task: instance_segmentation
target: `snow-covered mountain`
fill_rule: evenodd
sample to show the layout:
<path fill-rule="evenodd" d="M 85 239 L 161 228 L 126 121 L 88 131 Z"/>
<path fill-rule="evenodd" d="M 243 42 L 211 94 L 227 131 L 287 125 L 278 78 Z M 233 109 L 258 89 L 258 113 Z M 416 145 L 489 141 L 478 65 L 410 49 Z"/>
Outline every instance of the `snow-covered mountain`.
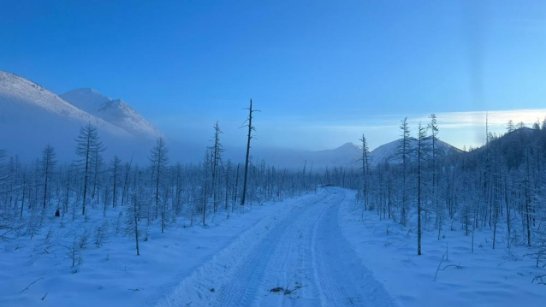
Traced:
<path fill-rule="evenodd" d="M 264 160 L 270 165 L 274 165 L 280 168 L 297 169 L 301 169 L 305 166 L 309 170 L 323 170 L 327 168 L 342 167 L 357 167 L 361 152 L 360 148 L 356 145 L 352 143 L 346 143 L 341 146 L 333 149 L 314 151 L 296 150 L 288 149 L 270 148 L 266 149 L 262 148 L 256 148 L 253 157 L 255 163 Z"/>
<path fill-rule="evenodd" d="M 309 161 L 314 165 L 318 167 L 323 167 L 327 166 L 332 167 L 353 167 L 357 165 L 359 160 L 361 156 L 361 149 L 356 145 L 350 142 L 344 144 L 339 147 L 333 149 L 311 152 Z"/>
<path fill-rule="evenodd" d="M 155 138 L 159 137 L 160 133 L 156 128 L 133 109 L 126 103 L 119 99 L 112 99 L 103 95 L 97 91 L 89 88 L 83 88 L 70 91 L 61 95 L 61 98 L 75 106 L 97 117 L 123 129 L 135 135 L 144 136 Z"/>
<path fill-rule="evenodd" d="M 10 73 L 0 71 L 0 109 L 1 123 L 23 124 L 25 126 L 33 126 L 42 121 L 48 121 L 61 118 L 72 122 L 85 123 L 89 123 L 102 129 L 108 130 L 111 133 L 122 135 L 127 134 L 123 130 L 116 127 L 109 123 L 86 112 L 65 101 L 60 97 L 35 83 Z"/>
<path fill-rule="evenodd" d="M 129 154 L 137 157 L 142 144 L 148 145 L 153 134 L 146 133 L 146 129 L 131 129 L 119 123 L 125 120 L 125 116 L 116 116 L 115 110 L 126 110 L 130 109 L 114 102 L 104 105 L 105 109 L 114 110 L 101 112 L 108 115 L 98 116 L 68 102 L 60 96 L 31 81 L 11 73 L 0 71 L 0 148 L 7 150 L 10 154 L 17 154 L 20 158 L 32 159 L 38 157 L 42 149 L 48 144 L 56 148 L 59 158 L 70 158 L 74 156 L 75 140 L 81 127 L 90 124 L 96 127 L 103 142 L 111 154 Z M 120 111 L 117 113 L 132 114 L 129 111 L 125 112 Z M 137 115 L 132 118 L 142 118 Z"/>
<path fill-rule="evenodd" d="M 370 154 L 370 165 L 375 166 L 382 163 L 387 162 L 391 164 L 397 164 L 401 163 L 399 149 L 402 139 L 399 139 L 380 146 L 373 150 Z M 455 147 L 439 139 L 436 139 L 436 150 L 438 157 L 444 157 L 462 152 L 462 151 Z M 418 144 L 418 140 L 412 137 L 409 141 L 409 150 L 412 151 L 416 150 Z M 425 138 L 425 146 L 429 146 L 429 151 L 432 145 L 432 137 Z"/>
<path fill-rule="evenodd" d="M 264 150 L 257 149 L 254 155 L 255 161 L 266 160 L 268 164 L 275 165 L 281 168 L 297 169 L 306 166 L 308 170 L 316 170 L 320 171 L 326 168 L 342 167 L 347 168 L 361 168 L 362 148 L 352 143 L 346 143 L 341 146 L 333 149 L 317 151 L 306 151 L 288 150 L 272 149 Z M 401 140 L 396 140 L 380 146 L 370 152 L 369 163 L 373 167 L 385 162 L 392 164 L 397 164 L 401 162 L 398 148 Z M 438 157 L 440 158 L 463 152 L 449 144 L 437 139 L 436 145 Z M 410 138 L 410 150 L 415 150 L 418 141 L 414 138 Z M 425 140 L 425 146 L 430 146 L 431 142 L 431 138 Z"/>

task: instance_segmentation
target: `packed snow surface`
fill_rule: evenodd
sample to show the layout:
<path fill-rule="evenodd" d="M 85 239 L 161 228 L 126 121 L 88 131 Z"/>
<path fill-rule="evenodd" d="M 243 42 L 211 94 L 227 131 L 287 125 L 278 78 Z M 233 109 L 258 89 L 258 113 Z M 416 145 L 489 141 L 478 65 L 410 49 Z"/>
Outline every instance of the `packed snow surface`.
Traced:
<path fill-rule="evenodd" d="M 12 237 L 4 233 L 0 242 L 0 306 L 444 306 L 542 306 L 546 298 L 546 286 L 531 282 L 537 271 L 527 249 L 522 247 L 490 249 L 486 236 L 476 235 L 475 252 L 471 252 L 469 239 L 458 231 L 448 232 L 442 240 L 437 240 L 434 232 L 425 231 L 423 244 L 424 256 L 415 256 L 415 235 L 412 230 L 387 221 L 379 221 L 373 212 L 366 212 L 363 219 L 353 191 L 337 188 L 326 188 L 296 198 L 247 207 L 227 218 L 224 214 L 215 216 L 215 222 L 205 227 L 195 225 L 191 227 L 183 220 L 163 234 L 157 229 L 150 227 L 147 241 L 141 242 L 141 256 L 135 256 L 133 237 L 116 233 L 124 220 L 112 209 L 104 219 L 101 208 L 92 209 L 86 219 L 76 217 L 76 222 L 51 218 L 48 222 L 51 226 L 33 237 Z M 70 248 L 74 238 L 86 233 L 89 238 L 88 246 L 78 255 L 79 265 L 73 269 Z M 97 225 L 107 234 L 100 246 L 94 244 L 97 238 Z"/>

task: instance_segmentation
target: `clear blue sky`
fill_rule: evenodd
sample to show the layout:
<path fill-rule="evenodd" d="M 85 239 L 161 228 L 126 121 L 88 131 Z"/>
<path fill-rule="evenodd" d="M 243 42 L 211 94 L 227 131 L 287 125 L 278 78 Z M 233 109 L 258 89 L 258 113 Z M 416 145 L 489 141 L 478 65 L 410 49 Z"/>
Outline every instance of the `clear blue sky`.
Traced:
<path fill-rule="evenodd" d="M 260 110 L 257 120 L 259 139 L 264 145 L 318 149 L 358 140 L 360 132 L 367 132 L 375 146 L 396 136 L 399 119 L 404 116 L 417 117 L 431 113 L 542 108 L 546 106 L 546 1 L 200 1 L 3 1 L 0 10 L 0 68 L 24 76 L 58 93 L 81 87 L 92 87 L 109 96 L 126 100 L 168 134 L 175 135 L 180 131 L 180 138 L 209 141 L 213 122 L 218 119 L 226 132 L 225 139 L 237 145 L 248 99 L 252 97 Z M 388 127 L 389 133 L 379 134 L 380 127 Z M 461 146 L 464 140 L 449 140 Z"/>

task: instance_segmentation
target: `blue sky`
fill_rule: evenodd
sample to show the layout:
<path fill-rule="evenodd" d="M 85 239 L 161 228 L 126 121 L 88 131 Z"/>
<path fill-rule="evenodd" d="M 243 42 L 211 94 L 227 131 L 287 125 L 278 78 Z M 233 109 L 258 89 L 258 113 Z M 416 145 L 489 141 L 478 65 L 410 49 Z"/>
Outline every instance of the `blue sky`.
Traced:
<path fill-rule="evenodd" d="M 416 120 L 430 113 L 441 113 L 440 122 L 449 122 L 451 112 L 466 112 L 492 110 L 538 109 L 546 107 L 546 1 L 403 1 L 2 1 L 0 13 L 0 68 L 24 76 L 58 93 L 81 87 L 92 87 L 109 96 L 126 100 L 170 136 L 185 141 L 208 142 L 214 121 L 219 120 L 228 145 L 239 146 L 244 140 L 243 122 L 248 99 L 253 98 L 260 111 L 257 118 L 258 143 L 264 146 L 293 147 L 315 149 L 334 147 L 348 141 L 356 141 L 362 132 L 368 134 L 373 147 L 396 138 L 400 119 L 406 116 Z M 480 116 L 475 116 L 477 124 L 463 131 L 450 125 L 444 132 L 446 140 L 459 146 L 480 144 L 479 128 Z M 533 121 L 544 116 L 537 110 L 526 121 Z"/>

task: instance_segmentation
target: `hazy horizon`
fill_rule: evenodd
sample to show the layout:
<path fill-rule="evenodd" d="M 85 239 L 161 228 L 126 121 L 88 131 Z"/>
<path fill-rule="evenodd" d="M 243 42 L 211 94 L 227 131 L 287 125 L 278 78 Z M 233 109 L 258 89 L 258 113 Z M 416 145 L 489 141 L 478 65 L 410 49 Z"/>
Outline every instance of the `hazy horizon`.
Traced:
<path fill-rule="evenodd" d="M 509 118 L 529 125 L 546 117 L 546 93 L 540 73 L 546 70 L 546 10 L 546 3 L 530 0 L 525 7 L 509 0 L 493 3 L 471 1 L 366 3 L 355 1 L 334 4 L 325 1 L 280 3 L 228 2 L 191 2 L 134 3 L 125 1 L 98 3 L 61 3 L 54 1 L 19 1 L 5 4 L 0 16 L 0 39 L 9 44 L 0 50 L 0 70 L 9 71 L 38 83 L 58 94 L 77 88 L 93 88 L 107 96 L 125 100 L 176 143 L 206 146 L 212 136 L 212 125 L 219 120 L 224 145 L 243 148 L 245 131 L 240 128 L 244 123 L 248 101 L 252 98 L 259 111 L 256 117 L 256 147 L 288 148 L 298 150 L 321 150 L 335 148 L 347 142 L 357 143 L 363 132 L 367 137 L 371 149 L 399 138 L 399 121 L 408 116 L 412 130 L 432 112 L 438 115 L 441 139 L 459 148 L 478 147 L 485 142 L 485 112 L 489 113 L 490 132 L 502 133 Z"/>

